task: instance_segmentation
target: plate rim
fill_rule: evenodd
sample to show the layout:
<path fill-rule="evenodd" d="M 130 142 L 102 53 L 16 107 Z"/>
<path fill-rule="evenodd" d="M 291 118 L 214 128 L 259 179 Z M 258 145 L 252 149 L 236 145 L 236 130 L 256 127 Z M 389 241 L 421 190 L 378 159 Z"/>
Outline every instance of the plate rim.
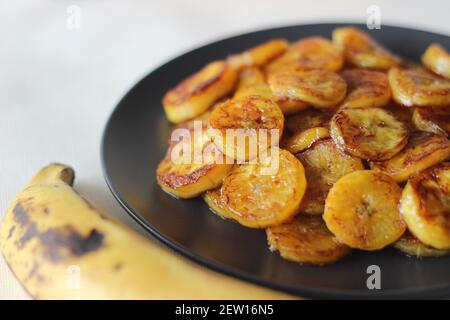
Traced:
<path fill-rule="evenodd" d="M 326 22 L 288 25 L 262 29 L 242 33 L 238 33 L 202 44 L 168 59 L 149 71 L 142 77 L 130 85 L 129 89 L 122 96 L 115 105 L 104 126 L 101 138 L 100 153 L 102 172 L 106 183 L 113 196 L 126 213 L 130 216 L 147 232 L 154 238 L 177 254 L 213 271 L 260 286 L 287 293 L 304 298 L 329 299 L 402 299 L 420 298 L 424 299 L 439 298 L 450 296 L 450 285 L 435 286 L 427 288 L 386 289 L 378 290 L 357 290 L 333 288 L 321 288 L 305 285 L 298 285 L 295 289 L 263 279 L 246 272 L 238 270 L 231 266 L 215 262 L 197 254 L 181 244 L 166 237 L 157 229 L 143 219 L 121 195 L 116 189 L 108 171 L 106 156 L 106 139 L 113 119 L 120 110 L 125 100 L 134 93 L 146 79 L 176 60 L 182 59 L 193 51 L 225 41 L 229 41 L 242 36 L 248 36 L 277 30 L 304 27 L 337 26 L 351 25 L 360 27 L 366 24 L 350 22 Z M 382 27 L 432 34 L 444 37 L 450 37 L 442 33 L 383 23 Z"/>

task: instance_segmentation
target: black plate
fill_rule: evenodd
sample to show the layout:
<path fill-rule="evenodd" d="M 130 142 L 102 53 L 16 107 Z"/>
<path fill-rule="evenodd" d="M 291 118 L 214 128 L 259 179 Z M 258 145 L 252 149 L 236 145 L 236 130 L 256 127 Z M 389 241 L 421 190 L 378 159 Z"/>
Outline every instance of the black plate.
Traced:
<path fill-rule="evenodd" d="M 170 61 L 152 72 L 133 87 L 118 105 L 109 120 L 104 133 L 102 148 L 103 163 L 106 180 L 113 194 L 128 213 L 150 232 L 165 244 L 201 264 L 221 272 L 263 285 L 307 297 L 322 298 L 418 298 L 450 296 L 450 257 L 435 259 L 418 260 L 406 257 L 391 249 L 375 252 L 355 252 L 334 265 L 323 267 L 301 266 L 284 260 L 268 250 L 264 231 L 244 228 L 237 224 L 223 220 L 211 213 L 201 198 L 192 200 L 178 200 L 161 191 L 155 180 L 155 170 L 166 151 L 170 125 L 166 119 L 160 102 L 164 93 L 186 76 L 197 70 L 211 60 L 223 58 L 230 53 L 235 53 L 274 37 L 282 37 L 292 40 L 311 35 L 331 36 L 332 29 L 342 24 L 314 24 L 279 28 L 250 33 L 219 41 L 199 48 Z M 432 33 L 383 25 L 381 30 L 367 31 L 373 36 L 395 52 L 404 57 L 419 61 L 420 56 L 431 42 L 438 42 L 450 49 L 449 37 Z M 367 290 L 367 267 L 375 264 L 381 268 L 381 290 Z"/>

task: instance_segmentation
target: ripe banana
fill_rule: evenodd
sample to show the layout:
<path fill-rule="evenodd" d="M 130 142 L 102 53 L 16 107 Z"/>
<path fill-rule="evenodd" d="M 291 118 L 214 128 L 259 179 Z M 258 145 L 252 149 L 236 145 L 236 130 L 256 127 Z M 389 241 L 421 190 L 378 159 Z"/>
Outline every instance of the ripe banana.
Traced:
<path fill-rule="evenodd" d="M 397 68 L 393 68 L 388 72 L 388 77 L 394 100 L 398 103 L 407 106 L 425 107 L 440 106 L 450 106 L 450 80 L 441 78 L 421 68 L 403 69 Z"/>
<path fill-rule="evenodd" d="M 205 193 L 203 197 L 205 201 L 209 207 L 211 211 L 220 217 L 224 219 L 229 219 L 234 220 L 233 217 L 234 214 L 230 210 L 222 199 L 222 190 L 219 186 L 219 188 L 213 190 L 209 190 Z"/>
<path fill-rule="evenodd" d="M 384 173 L 367 170 L 360 170 L 348 174 L 339 179 L 330 190 L 326 199 L 325 209 L 323 217 L 329 230 L 339 239 L 352 248 L 371 251 L 381 249 L 398 240 L 406 230 L 406 226 L 400 214 L 398 207 L 402 191 L 395 181 Z"/>
<path fill-rule="evenodd" d="M 233 160 L 229 159 L 220 152 L 207 134 L 207 128 L 204 124 L 196 134 L 195 128 L 191 130 L 186 131 L 187 136 L 184 136 L 178 143 L 171 142 L 165 157 L 159 164 L 156 171 L 157 181 L 163 190 L 177 197 L 184 198 L 192 198 L 201 194 L 207 190 L 215 188 L 221 185 L 223 179 L 231 169 L 233 165 Z"/>
<path fill-rule="evenodd" d="M 113 219 L 110 215 L 95 207 L 73 190 L 74 170 L 64 165 L 52 164 L 39 172 L 18 195 L 11 205 L 0 228 L 0 248 L 8 264 L 20 282 L 34 298 L 43 299 L 240 299 L 262 299 L 285 298 L 289 296 L 230 278 L 202 268 L 187 260 L 165 250 Z M 70 272 L 76 272 L 79 281 L 71 281 Z"/>
<path fill-rule="evenodd" d="M 287 66 L 268 76 L 268 82 L 274 95 L 304 102 L 317 108 L 331 108 L 335 107 L 345 98 L 347 86 L 345 81 L 337 74 L 331 71 L 323 69 L 306 69 L 296 66 Z"/>
<path fill-rule="evenodd" d="M 425 244 L 419 240 L 407 230 L 403 236 L 396 242 L 393 245 L 396 249 L 404 253 L 409 256 L 414 257 L 420 258 L 433 257 L 440 257 L 450 255 L 450 250 L 442 250 L 431 247 Z"/>
<path fill-rule="evenodd" d="M 209 117 L 209 128 L 208 133 L 219 150 L 230 158 L 240 161 L 245 161 L 253 159 L 260 153 L 274 145 L 278 144 L 284 127 L 284 117 L 282 112 L 278 106 L 272 99 L 257 95 L 253 95 L 238 99 L 231 99 L 224 102 L 212 111 Z"/>
<path fill-rule="evenodd" d="M 447 78 L 450 79 L 450 55 L 448 51 L 442 46 L 438 44 L 434 43 L 427 48 L 425 52 L 422 56 L 422 62 L 427 68 L 435 73 Z"/>
<path fill-rule="evenodd" d="M 395 181 L 400 182 L 406 181 L 411 176 L 427 168 L 437 164 L 449 158 L 450 158 L 450 142 L 445 136 L 424 132 L 413 132 L 410 137 L 407 145 L 401 152 L 389 160 L 382 162 L 371 162 L 370 165 L 372 169 L 383 172 L 391 176 Z"/>
<path fill-rule="evenodd" d="M 391 97 L 391 92 L 387 76 L 384 72 L 360 69 L 347 69 L 340 73 L 341 77 L 347 82 L 347 96 L 341 104 L 341 107 L 351 108 L 360 107 L 383 107 L 387 105 Z"/>
<path fill-rule="evenodd" d="M 360 159 L 347 154 L 339 150 L 335 145 L 331 139 L 325 139 L 315 143 L 311 148 L 297 155 L 297 157 L 302 163 L 305 168 L 306 177 L 308 182 L 308 186 L 304 197 L 301 204 L 301 212 L 314 215 L 322 215 L 324 210 L 325 200 L 330 189 L 339 178 L 351 172 L 364 169 L 363 163 Z"/>
<path fill-rule="evenodd" d="M 332 71 L 337 71 L 341 69 L 344 61 L 342 53 L 340 49 L 327 39 L 322 37 L 315 36 L 302 39 L 292 44 L 289 48 L 287 52 L 280 57 L 269 64 L 265 69 L 266 73 L 270 74 L 288 65 L 309 69 L 326 69 Z"/>
<path fill-rule="evenodd" d="M 339 241 L 327 228 L 321 217 L 298 215 L 291 222 L 267 228 L 266 231 L 269 247 L 271 251 L 279 251 L 281 256 L 285 259 L 303 264 L 322 265 L 333 263 L 337 261 L 349 253 L 352 250 L 347 246 Z"/>
<path fill-rule="evenodd" d="M 445 136 L 449 136 L 450 132 L 450 108 L 434 108 L 428 107 L 426 108 L 415 108 L 413 114 L 412 118 L 413 122 L 417 129 L 424 131 L 440 134 Z"/>
<path fill-rule="evenodd" d="M 180 82 L 176 87 L 168 91 L 163 98 L 163 105 L 167 118 L 174 123 L 180 123 L 189 120 L 198 116 L 204 112 L 218 99 L 226 95 L 234 88 L 237 77 L 237 73 L 229 64 L 224 61 L 214 61 L 205 66 L 204 68 Z"/>
<path fill-rule="evenodd" d="M 409 180 L 403 191 L 401 200 L 400 209 L 410 231 L 421 241 L 427 245 L 443 250 L 450 250 L 450 163 L 442 163 L 420 173 Z"/>
<path fill-rule="evenodd" d="M 331 121 L 330 126 L 330 134 L 337 146 L 348 153 L 363 159 L 372 160 L 386 160 L 391 158 L 396 154 L 407 144 L 409 131 L 406 126 L 386 110 L 379 108 L 343 108 L 336 112 Z"/>
<path fill-rule="evenodd" d="M 344 51 L 345 58 L 348 63 L 356 67 L 376 69 L 382 69 L 386 70 L 396 66 L 402 63 L 401 59 L 389 51 L 373 39 L 366 33 L 354 27 L 344 27 L 342 28 L 337 28 L 333 30 L 332 37 L 334 43 Z"/>
<path fill-rule="evenodd" d="M 229 215 L 241 224 L 251 228 L 264 228 L 288 221 L 297 213 L 306 188 L 306 180 L 303 166 L 295 156 L 285 150 L 274 147 L 269 150 L 268 158 L 253 164 L 236 165 L 223 182 L 220 193 L 221 206 L 226 208 L 225 216 Z M 217 210 L 220 215 L 222 210 Z"/>

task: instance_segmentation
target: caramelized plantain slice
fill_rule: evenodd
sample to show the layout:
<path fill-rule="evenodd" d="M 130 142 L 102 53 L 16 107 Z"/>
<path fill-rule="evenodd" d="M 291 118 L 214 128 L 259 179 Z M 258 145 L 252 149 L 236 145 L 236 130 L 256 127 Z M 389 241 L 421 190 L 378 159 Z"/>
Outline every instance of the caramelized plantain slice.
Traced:
<path fill-rule="evenodd" d="M 398 154 L 388 161 L 380 162 L 371 162 L 370 165 L 372 169 L 383 172 L 391 176 L 395 181 L 400 182 L 406 181 L 411 176 L 425 169 L 441 162 L 449 158 L 450 156 L 450 142 L 445 136 L 424 132 L 414 132 L 410 137 L 409 141 L 405 148 Z"/>
<path fill-rule="evenodd" d="M 303 166 L 297 158 L 287 151 L 273 146 L 269 151 L 269 155 L 265 160 L 250 164 L 236 165 L 226 178 L 224 179 L 221 191 L 222 200 L 231 214 L 231 217 L 243 225 L 252 228 L 264 228 L 285 222 L 293 217 L 297 213 L 306 188 L 306 180 Z"/>
<path fill-rule="evenodd" d="M 420 130 L 434 133 L 443 135 L 448 137 L 450 133 L 450 108 L 434 108 L 429 107 L 425 108 L 415 108 L 414 110 L 412 119 L 416 128 Z"/>
<path fill-rule="evenodd" d="M 274 95 L 304 102 L 317 108 L 332 108 L 338 105 L 345 97 L 347 84 L 339 75 L 331 71 L 320 69 L 307 70 L 296 66 L 288 66 L 268 76 L 268 82 Z"/>
<path fill-rule="evenodd" d="M 188 134 L 182 137 L 179 142 L 172 142 L 169 147 L 165 157 L 159 164 L 156 171 L 157 181 L 163 190 L 171 194 L 180 198 L 193 198 L 210 189 L 216 188 L 221 184 L 223 179 L 230 171 L 233 165 L 231 160 L 226 158 L 216 147 L 206 133 L 205 125 L 200 133 L 194 133 L 194 129 L 185 131 Z"/>
<path fill-rule="evenodd" d="M 381 69 L 386 70 L 399 65 L 402 63 L 401 59 L 389 51 L 373 39 L 366 33 L 354 27 L 344 27 L 342 28 L 337 28 L 333 31 L 332 36 L 333 42 L 344 51 L 345 58 L 348 63 L 354 66 L 362 68 Z"/>
<path fill-rule="evenodd" d="M 319 36 L 314 36 L 312 37 L 304 38 L 294 43 L 289 47 L 288 51 L 268 65 L 265 70 L 268 75 L 275 72 L 281 68 L 290 65 L 308 69 L 326 69 L 332 71 L 337 71 L 341 69 L 343 65 L 344 59 L 340 49 L 327 39 Z"/>
<path fill-rule="evenodd" d="M 301 152 L 309 148 L 316 142 L 322 139 L 329 137 L 329 129 L 325 127 L 315 127 L 304 130 L 296 132 L 290 137 L 283 141 L 283 147 L 290 152 L 294 154 Z"/>
<path fill-rule="evenodd" d="M 343 150 L 348 153 L 363 159 L 374 160 L 383 160 L 390 159 L 402 149 L 406 144 L 408 140 L 408 130 L 406 126 L 386 110 L 379 108 L 344 108 L 335 113 L 330 124 L 330 134 L 336 144 Z"/>
<path fill-rule="evenodd" d="M 434 43 L 427 48 L 425 52 L 422 56 L 422 62 L 427 68 L 435 73 L 440 75 L 450 80 L 450 53 L 442 46 L 438 44 Z"/>
<path fill-rule="evenodd" d="M 422 242 L 437 249 L 446 250 L 450 250 L 450 163 L 444 163 L 430 168 L 411 178 L 405 187 L 402 195 L 400 209 L 410 231 Z"/>
<path fill-rule="evenodd" d="M 221 104 L 210 113 L 209 120 L 210 130 L 207 131 L 212 138 L 218 149 L 229 157 L 241 161 L 245 161 L 256 158 L 257 154 L 278 143 L 282 133 L 284 124 L 284 116 L 277 104 L 271 99 L 257 95 L 255 96 L 247 96 L 241 99 L 236 99 L 228 100 Z"/>
<path fill-rule="evenodd" d="M 425 244 L 419 240 L 407 230 L 403 236 L 396 242 L 393 245 L 396 249 L 404 253 L 409 256 L 418 258 L 433 257 L 440 257 L 450 255 L 450 250 L 442 250 L 434 248 Z"/>
<path fill-rule="evenodd" d="M 276 58 L 282 54 L 286 51 L 289 45 L 288 41 L 284 39 L 272 39 L 262 44 L 257 46 L 238 54 L 232 55 L 228 58 L 228 61 L 234 70 L 240 70 L 247 67 L 258 67 L 263 66 Z"/>
<path fill-rule="evenodd" d="M 177 86 L 166 93 L 163 99 L 163 104 L 166 115 L 169 120 L 174 123 L 180 123 L 194 118 L 200 115 L 208 109 L 215 101 L 229 93 L 234 87 L 237 77 L 236 71 L 229 66 L 225 61 L 215 61 L 205 66 L 204 68 L 180 82 Z"/>
<path fill-rule="evenodd" d="M 331 139 L 326 139 L 317 142 L 309 149 L 304 152 L 297 155 L 297 157 L 302 163 L 305 169 L 308 186 L 304 197 L 301 204 L 301 212 L 313 215 L 321 215 L 324 210 L 325 200 L 330 189 L 339 178 L 351 172 L 364 169 L 363 163 L 360 159 L 344 153 L 337 148 Z"/>
<path fill-rule="evenodd" d="M 329 128 L 329 122 L 333 114 L 325 110 L 308 109 L 292 115 L 288 116 L 285 123 L 286 128 L 292 133 L 303 131 L 311 128 L 318 127 L 322 127 Z"/>
<path fill-rule="evenodd" d="M 383 107 L 387 105 L 391 97 L 391 92 L 388 80 L 386 74 L 382 72 L 362 69 L 348 69 L 341 72 L 340 74 L 347 83 L 347 89 L 348 93 L 345 99 L 341 105 L 341 107 L 351 108 L 360 107 Z"/>
<path fill-rule="evenodd" d="M 235 91 L 233 99 L 240 99 L 248 96 L 257 95 L 269 98 L 274 99 L 271 91 L 265 80 L 264 74 L 256 67 L 242 69 L 240 73 L 236 93 Z"/>
<path fill-rule="evenodd" d="M 321 217 L 299 215 L 291 221 L 285 224 L 270 227 L 266 229 L 268 243 L 271 251 L 279 251 L 282 258 L 303 264 L 322 265 L 333 263 L 345 256 L 352 250 L 349 247 L 337 240 L 335 236 L 329 231 Z"/>
<path fill-rule="evenodd" d="M 222 191 L 220 187 L 219 188 L 211 190 L 206 191 L 203 197 L 208 206 L 209 206 L 210 210 L 214 212 L 215 214 L 224 219 L 232 219 L 233 221 L 233 214 L 224 202 L 222 198 Z"/>
<path fill-rule="evenodd" d="M 394 100 L 398 103 L 407 106 L 425 107 L 436 106 L 450 106 L 450 80 L 443 79 L 421 68 L 405 69 L 393 68 L 388 72 L 388 77 Z"/>
<path fill-rule="evenodd" d="M 323 217 L 329 230 L 348 246 L 369 251 L 381 249 L 398 240 L 406 230 L 406 226 L 400 214 L 398 207 L 401 195 L 401 189 L 392 178 L 380 172 L 368 170 L 363 170 L 350 173 L 338 180 L 330 190 L 326 199 L 325 209 Z"/>

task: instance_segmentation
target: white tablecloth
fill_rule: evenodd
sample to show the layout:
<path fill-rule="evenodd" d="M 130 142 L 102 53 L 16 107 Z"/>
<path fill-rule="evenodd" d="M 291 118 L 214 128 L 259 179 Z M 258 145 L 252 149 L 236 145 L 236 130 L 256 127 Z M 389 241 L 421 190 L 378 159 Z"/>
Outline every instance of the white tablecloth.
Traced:
<path fill-rule="evenodd" d="M 366 12 L 369 5 L 378 5 L 381 10 L 381 22 L 418 28 L 450 34 L 450 2 L 439 0 L 416 1 L 368 0 L 265 1 L 261 0 L 194 1 L 180 0 L 121 0 L 58 1 L 50 0 L 0 0 L 0 215 L 2 219 L 8 204 L 23 185 L 40 167 L 55 161 L 71 164 L 77 171 L 76 188 L 95 203 L 111 212 L 120 219 L 139 230 L 138 226 L 128 217 L 111 196 L 102 177 L 99 149 L 101 133 L 108 117 L 114 106 L 131 85 L 161 63 L 187 50 L 219 38 L 266 27 L 328 21 L 346 21 L 365 22 L 368 16 Z M 0 299 L 24 299 L 29 298 L 0 257 Z M 77 30 L 76 11 L 80 9 L 80 24 Z"/>

